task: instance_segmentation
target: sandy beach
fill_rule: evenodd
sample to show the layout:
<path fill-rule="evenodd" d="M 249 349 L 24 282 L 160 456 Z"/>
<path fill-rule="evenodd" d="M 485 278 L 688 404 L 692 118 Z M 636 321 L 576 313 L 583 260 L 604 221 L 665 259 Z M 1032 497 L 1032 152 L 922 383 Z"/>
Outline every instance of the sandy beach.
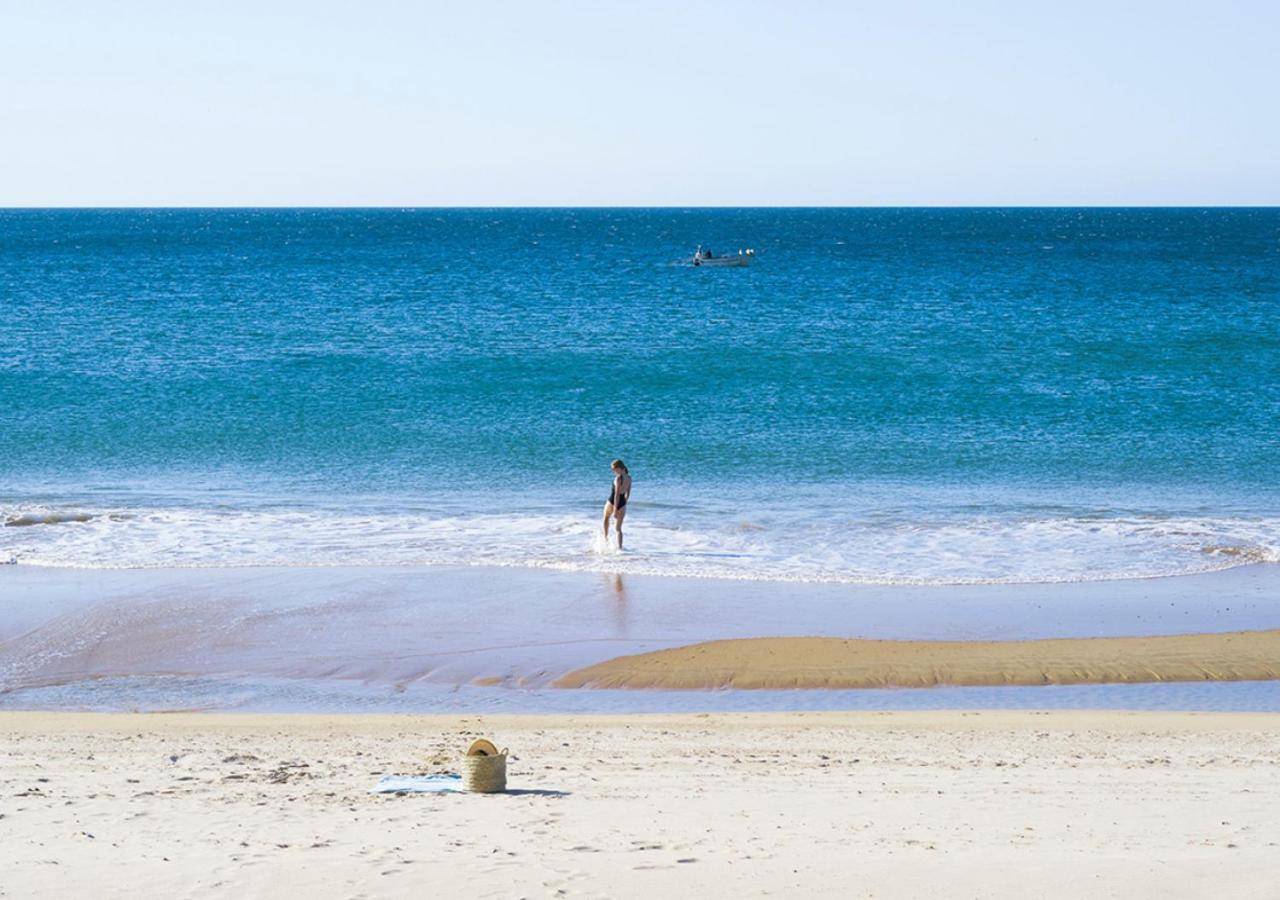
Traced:
<path fill-rule="evenodd" d="M 1266 897 L 1280 877 L 1280 715 L 1013 711 L 596 717 L 493 717 L 2 713 L 0 896 L 278 896 L 282 887 L 308 897 L 514 896 L 1171 897 Z M 459 752 L 478 734 L 511 748 L 509 795 L 375 795 L 368 792 L 382 774 L 456 771 Z"/>

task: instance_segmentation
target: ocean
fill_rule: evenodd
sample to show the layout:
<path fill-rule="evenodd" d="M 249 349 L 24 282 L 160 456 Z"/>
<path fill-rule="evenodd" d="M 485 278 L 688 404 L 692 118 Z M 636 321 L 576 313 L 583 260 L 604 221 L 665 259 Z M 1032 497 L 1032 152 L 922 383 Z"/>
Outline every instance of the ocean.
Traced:
<path fill-rule="evenodd" d="M 1039 583 L 1176 575 L 1280 560 L 1280 209 L 177 209 L 173 210 L 0 210 L 0 521 L 0 563 L 57 568 L 480 566 L 850 584 Z M 635 479 L 623 554 L 596 537 L 614 456 L 625 459 Z M 756 249 L 749 268 L 690 267 L 686 260 L 699 243 L 722 253 Z"/>

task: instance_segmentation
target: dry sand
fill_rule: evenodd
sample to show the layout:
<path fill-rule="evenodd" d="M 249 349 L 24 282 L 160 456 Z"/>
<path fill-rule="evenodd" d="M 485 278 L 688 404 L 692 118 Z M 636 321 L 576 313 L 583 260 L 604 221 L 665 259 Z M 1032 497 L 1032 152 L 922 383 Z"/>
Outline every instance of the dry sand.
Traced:
<path fill-rule="evenodd" d="M 1166 636 L 998 641 L 901 641 L 804 637 L 721 640 L 617 658 L 571 672 L 553 682 L 556 687 L 698 689 L 730 688 L 745 689 L 923 687 L 944 685 L 971 686 L 1268 680 L 1280 678 L 1280 630 Z"/>
<path fill-rule="evenodd" d="M 264 715 L 0 713 L 0 895 L 115 897 L 467 897 L 569 896 L 1108 897 L 1273 897 L 1280 876 L 1280 716 L 1263 714 L 932 712 L 599 717 L 424 717 Z M 366 793 L 382 774 L 456 769 L 457 753 L 481 733 L 512 749 L 511 794 L 379 796 Z"/>

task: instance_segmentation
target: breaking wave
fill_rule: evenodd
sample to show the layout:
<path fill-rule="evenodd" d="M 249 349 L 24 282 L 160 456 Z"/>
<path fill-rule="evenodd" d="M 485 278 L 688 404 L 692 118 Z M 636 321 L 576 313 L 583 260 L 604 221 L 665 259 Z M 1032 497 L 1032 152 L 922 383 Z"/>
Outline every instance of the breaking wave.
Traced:
<path fill-rule="evenodd" d="M 577 510 L 548 510 L 505 514 L 454 512 L 384 512 L 343 509 L 212 509 L 173 507 L 141 509 L 0 509 L 6 524 L 60 526 L 0 529 L 0 558 L 26 565 L 87 568 L 142 568 L 250 566 L 441 565 L 518 566 L 556 570 L 785 581 L 894 584 L 1017 583 L 1109 580 L 1177 575 L 1280 561 L 1280 518 L 1093 514 L 842 518 L 773 511 L 731 518 L 695 508 L 637 504 L 626 524 L 626 551 L 602 541 L 598 519 Z"/>

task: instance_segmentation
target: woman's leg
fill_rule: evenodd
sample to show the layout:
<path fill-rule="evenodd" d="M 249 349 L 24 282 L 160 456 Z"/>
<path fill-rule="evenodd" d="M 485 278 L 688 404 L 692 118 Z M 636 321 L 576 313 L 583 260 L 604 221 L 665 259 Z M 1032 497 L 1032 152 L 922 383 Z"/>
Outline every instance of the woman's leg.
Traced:
<path fill-rule="evenodd" d="M 612 503 L 607 502 L 604 506 L 603 519 L 603 532 L 606 543 L 609 536 L 610 519 L 614 512 Z"/>
<path fill-rule="evenodd" d="M 619 550 L 623 548 L 623 534 L 622 527 L 626 512 L 625 506 L 618 509 L 615 514 L 616 522 L 616 530 Z M 607 537 L 607 524 L 606 526 L 606 539 Z"/>

